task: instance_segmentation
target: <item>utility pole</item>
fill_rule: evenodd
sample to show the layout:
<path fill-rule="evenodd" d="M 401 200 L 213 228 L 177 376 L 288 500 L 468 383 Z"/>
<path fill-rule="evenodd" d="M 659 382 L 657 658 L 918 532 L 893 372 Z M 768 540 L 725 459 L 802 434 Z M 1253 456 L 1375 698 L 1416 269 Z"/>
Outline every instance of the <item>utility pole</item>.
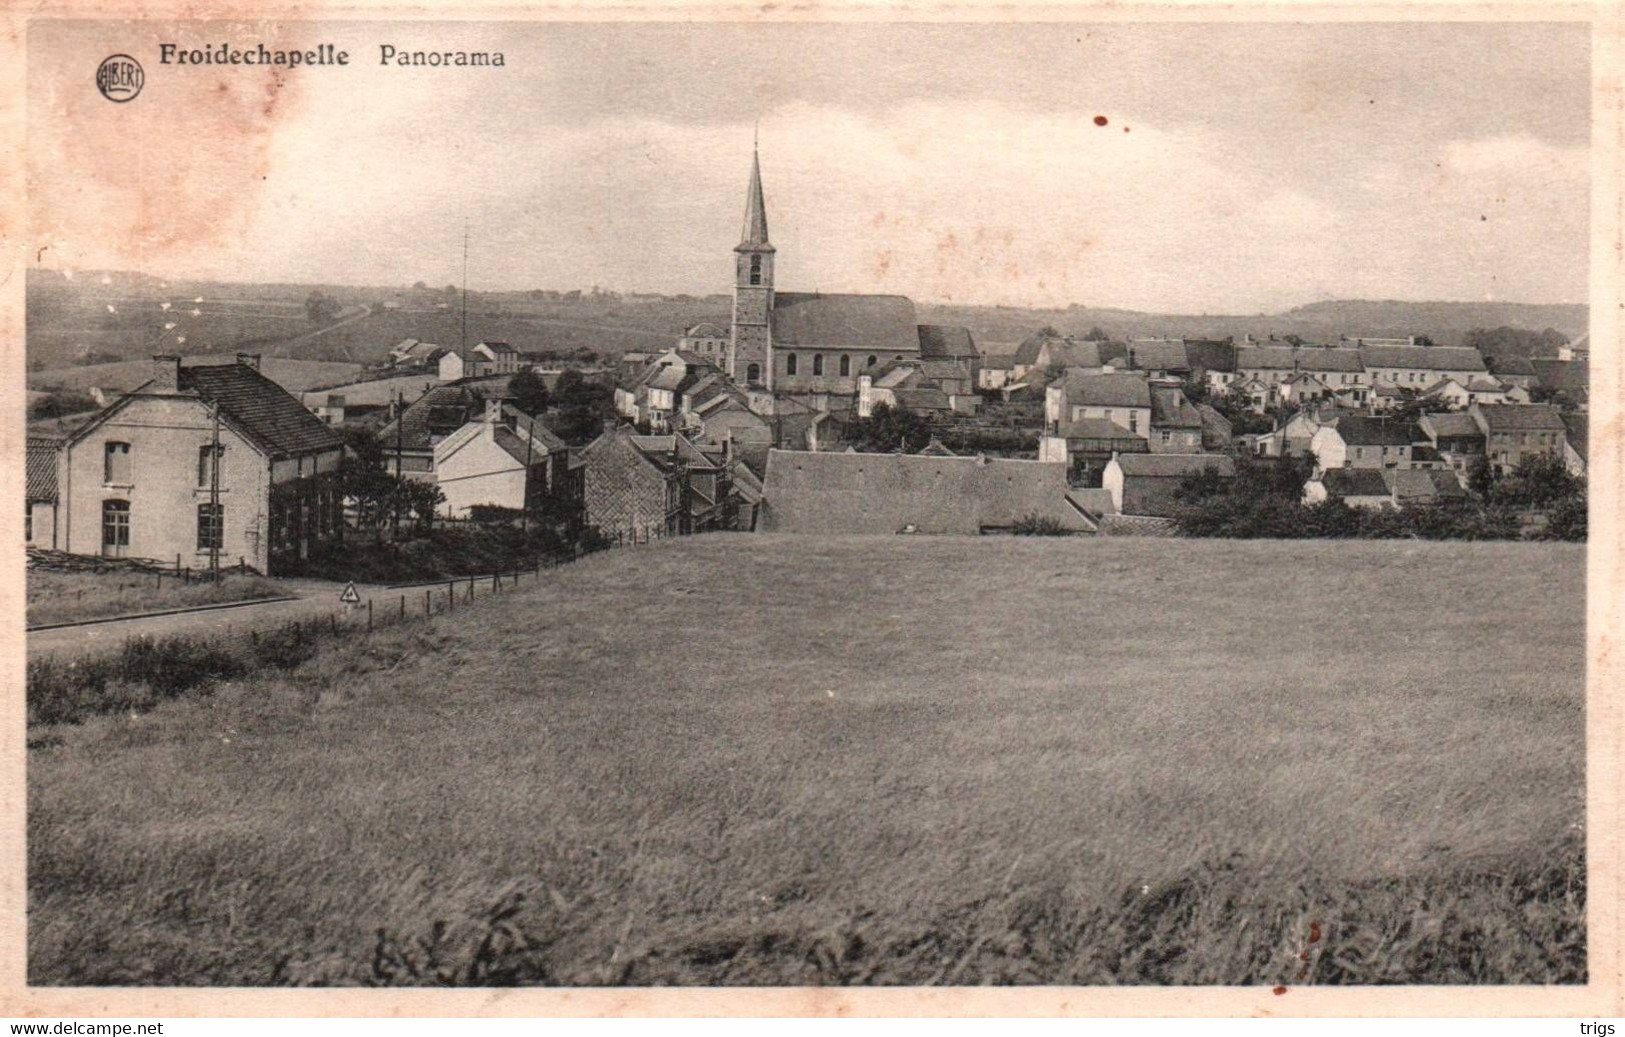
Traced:
<path fill-rule="evenodd" d="M 210 456 L 210 503 L 209 526 L 210 570 L 212 579 L 217 585 L 220 580 L 219 566 L 221 543 L 223 536 L 223 517 L 220 513 L 219 489 L 220 439 L 220 404 L 215 400 L 210 408 L 212 429 Z"/>
<path fill-rule="evenodd" d="M 463 240 L 463 271 L 461 301 L 461 343 L 460 354 L 466 362 L 467 356 L 467 288 L 468 256 L 468 220 L 465 215 L 465 224 Z"/>
<path fill-rule="evenodd" d="M 399 538 L 399 524 L 403 484 L 402 479 L 403 421 L 404 417 L 403 398 L 401 391 L 396 390 L 396 444 L 396 467 L 395 475 L 397 483 L 394 492 L 394 506 L 392 510 L 392 528 L 395 539 Z"/>
<path fill-rule="evenodd" d="M 522 535 L 528 535 L 528 519 L 530 500 L 529 488 L 530 484 L 533 447 L 534 441 L 534 421 L 536 420 L 533 416 L 530 420 L 532 424 L 526 427 L 526 450 L 522 496 Z M 516 427 L 520 423 L 516 420 Z"/>

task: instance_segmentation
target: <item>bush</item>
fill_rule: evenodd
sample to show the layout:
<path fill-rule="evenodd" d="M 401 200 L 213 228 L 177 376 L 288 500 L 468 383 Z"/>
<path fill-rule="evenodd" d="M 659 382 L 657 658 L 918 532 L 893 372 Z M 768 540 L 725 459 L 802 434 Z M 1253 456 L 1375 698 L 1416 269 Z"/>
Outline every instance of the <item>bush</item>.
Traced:
<path fill-rule="evenodd" d="M 1026 536 L 1067 536 L 1072 534 L 1058 519 L 1030 514 L 1019 519 L 1011 528 L 1012 534 Z"/>

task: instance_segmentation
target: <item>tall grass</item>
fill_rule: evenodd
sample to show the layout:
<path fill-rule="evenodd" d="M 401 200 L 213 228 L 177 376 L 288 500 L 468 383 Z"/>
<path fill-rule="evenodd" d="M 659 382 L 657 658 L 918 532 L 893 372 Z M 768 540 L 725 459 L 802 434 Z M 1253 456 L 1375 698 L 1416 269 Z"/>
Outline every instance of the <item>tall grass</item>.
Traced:
<path fill-rule="evenodd" d="M 32 568 L 27 575 L 27 621 L 34 625 L 71 622 L 202 605 L 244 601 L 275 596 L 282 592 L 276 582 L 252 575 L 225 575 L 218 584 L 207 580 L 205 574 L 193 574 L 189 581 L 177 575 L 130 569 L 116 569 L 104 572 L 53 572 Z"/>
<path fill-rule="evenodd" d="M 44 729 L 29 762 L 29 979 L 37 984 L 972 983 L 1571 983 L 1585 978 L 1583 549 L 1566 545 L 1501 543 L 1093 541 L 1064 538 L 786 538 L 716 535 L 593 557 L 517 592 L 312 655 L 288 670 L 254 672 L 148 710 Z"/>

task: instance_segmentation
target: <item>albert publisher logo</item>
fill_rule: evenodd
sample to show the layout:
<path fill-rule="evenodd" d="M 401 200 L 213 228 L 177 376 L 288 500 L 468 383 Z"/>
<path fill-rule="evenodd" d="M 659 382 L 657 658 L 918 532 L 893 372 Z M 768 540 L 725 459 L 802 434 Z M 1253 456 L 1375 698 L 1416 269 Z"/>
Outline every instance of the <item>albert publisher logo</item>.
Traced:
<path fill-rule="evenodd" d="M 144 83 L 144 71 L 137 60 L 125 54 L 115 54 L 105 59 L 98 68 L 96 78 L 98 88 L 105 98 L 117 103 L 127 102 L 134 99 L 140 92 Z"/>

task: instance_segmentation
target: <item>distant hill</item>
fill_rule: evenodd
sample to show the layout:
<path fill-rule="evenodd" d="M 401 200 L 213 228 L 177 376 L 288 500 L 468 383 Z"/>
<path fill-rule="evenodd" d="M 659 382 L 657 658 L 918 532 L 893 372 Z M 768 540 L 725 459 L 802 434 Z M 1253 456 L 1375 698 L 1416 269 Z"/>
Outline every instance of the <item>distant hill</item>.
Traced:
<path fill-rule="evenodd" d="M 1551 327 L 1571 340 L 1587 330 L 1588 306 L 1502 303 L 1341 300 L 1309 304 L 1277 314 L 1237 315 L 1178 315 L 1076 306 L 1065 309 L 1027 309 L 1007 307 L 920 305 L 921 322 L 955 324 L 969 327 L 978 343 L 1013 344 L 1046 325 L 1063 333 L 1081 336 L 1096 326 L 1115 338 L 1166 336 L 1198 338 L 1251 335 L 1260 339 L 1297 335 L 1310 342 L 1335 342 L 1341 337 L 1400 337 L 1424 334 L 1440 345 L 1456 345 L 1472 328 L 1516 327 L 1538 332 Z"/>

